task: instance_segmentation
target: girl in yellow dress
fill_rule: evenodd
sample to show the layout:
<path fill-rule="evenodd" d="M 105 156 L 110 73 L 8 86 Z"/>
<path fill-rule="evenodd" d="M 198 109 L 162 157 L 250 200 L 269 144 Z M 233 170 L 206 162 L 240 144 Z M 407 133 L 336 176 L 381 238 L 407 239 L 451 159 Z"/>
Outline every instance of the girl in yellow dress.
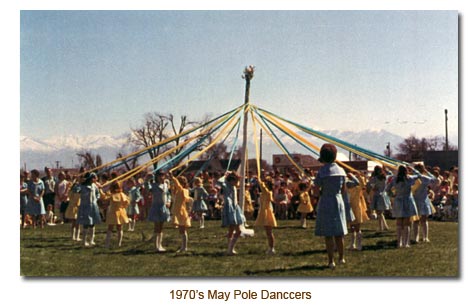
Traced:
<path fill-rule="evenodd" d="M 298 212 L 301 213 L 301 227 L 303 228 L 307 228 L 307 214 L 313 212 L 313 208 L 309 194 L 309 187 L 307 183 L 302 182 L 298 184 L 299 194 L 299 205 L 297 209 Z"/>
<path fill-rule="evenodd" d="M 274 247 L 275 243 L 275 238 L 272 231 L 272 228 L 277 226 L 277 224 L 273 209 L 272 203 L 274 199 L 272 191 L 273 186 L 271 182 L 269 181 L 264 182 L 259 180 L 260 190 L 261 188 L 260 199 L 260 206 L 255 224 L 255 226 L 263 226 L 265 230 L 267 237 L 269 249 L 265 252 L 269 255 L 275 254 L 275 251 Z"/>
<path fill-rule="evenodd" d="M 174 200 L 172 210 L 173 220 L 173 224 L 179 229 L 179 233 L 181 236 L 182 241 L 181 246 L 176 252 L 184 252 L 188 251 L 187 244 L 188 246 L 188 237 L 187 228 L 191 226 L 191 221 L 187 207 L 193 200 L 189 195 L 188 184 L 187 179 L 182 176 L 179 178 L 175 177 L 174 178 L 170 172 L 170 177 L 172 181 Z"/>
<path fill-rule="evenodd" d="M 65 218 L 71 222 L 71 235 L 73 241 L 81 241 L 80 236 L 80 229 L 79 225 L 76 221 L 77 219 L 78 209 L 80 205 L 80 184 L 76 177 L 69 191 L 68 195 L 69 199 L 69 204 L 65 212 Z"/>
<path fill-rule="evenodd" d="M 121 184 L 119 182 L 115 182 L 111 184 L 109 192 L 105 193 L 100 189 L 101 198 L 109 201 L 109 205 L 106 217 L 106 223 L 108 226 L 106 239 L 105 243 L 105 247 L 108 248 L 110 247 L 110 242 L 114 226 L 117 228 L 118 246 L 120 247 L 122 243 L 123 236 L 123 232 L 122 225 L 128 223 L 129 221 L 126 210 L 130 203 L 130 199 L 122 190 Z"/>
<path fill-rule="evenodd" d="M 362 241 L 361 224 L 369 220 L 367 213 L 367 206 L 365 198 L 363 192 L 366 186 L 364 179 L 358 172 L 348 172 L 348 180 L 346 185 L 348 190 L 349 200 L 350 205 L 355 218 L 350 224 L 351 238 L 350 250 L 362 250 Z"/>

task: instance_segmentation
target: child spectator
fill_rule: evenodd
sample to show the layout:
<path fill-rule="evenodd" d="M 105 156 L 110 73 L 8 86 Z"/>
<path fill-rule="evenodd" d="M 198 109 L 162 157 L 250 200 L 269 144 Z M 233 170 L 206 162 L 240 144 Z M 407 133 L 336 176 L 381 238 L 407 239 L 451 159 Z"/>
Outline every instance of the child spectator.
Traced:
<path fill-rule="evenodd" d="M 51 204 L 50 203 L 47 207 L 47 211 L 45 217 L 45 218 L 47 225 L 55 226 L 56 224 L 56 218 L 57 218 L 54 213 L 54 206 Z"/>

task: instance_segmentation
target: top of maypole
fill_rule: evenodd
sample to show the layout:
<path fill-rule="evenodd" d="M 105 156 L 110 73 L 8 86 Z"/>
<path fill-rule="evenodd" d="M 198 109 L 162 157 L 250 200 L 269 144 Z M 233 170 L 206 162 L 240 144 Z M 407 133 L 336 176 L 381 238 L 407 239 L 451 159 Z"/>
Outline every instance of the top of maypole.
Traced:
<path fill-rule="evenodd" d="M 247 80 L 249 81 L 253 78 L 254 74 L 255 66 L 251 65 L 245 67 L 242 78 Z"/>
<path fill-rule="evenodd" d="M 242 76 L 243 79 L 247 81 L 249 81 L 253 78 L 253 74 L 255 70 L 255 66 L 253 65 L 248 65 L 250 66 L 246 66 L 244 70 L 244 74 Z"/>
<path fill-rule="evenodd" d="M 243 72 L 242 78 L 246 80 L 245 99 L 245 104 L 249 104 L 250 85 L 250 80 L 253 78 L 254 74 L 255 66 L 251 65 L 247 66 L 246 66 Z"/>

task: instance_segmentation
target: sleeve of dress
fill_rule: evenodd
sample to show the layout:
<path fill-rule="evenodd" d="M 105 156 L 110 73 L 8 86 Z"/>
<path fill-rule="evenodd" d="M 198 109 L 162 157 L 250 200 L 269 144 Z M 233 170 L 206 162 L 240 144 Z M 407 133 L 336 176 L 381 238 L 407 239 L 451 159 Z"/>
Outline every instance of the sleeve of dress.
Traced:
<path fill-rule="evenodd" d="M 317 186 L 321 187 L 323 183 L 322 179 L 319 173 L 317 173 L 317 175 L 314 180 L 314 184 Z"/>
<path fill-rule="evenodd" d="M 410 175 L 409 174 L 408 179 L 411 185 L 414 185 L 417 179 L 422 177 L 420 173 L 419 175 Z"/>

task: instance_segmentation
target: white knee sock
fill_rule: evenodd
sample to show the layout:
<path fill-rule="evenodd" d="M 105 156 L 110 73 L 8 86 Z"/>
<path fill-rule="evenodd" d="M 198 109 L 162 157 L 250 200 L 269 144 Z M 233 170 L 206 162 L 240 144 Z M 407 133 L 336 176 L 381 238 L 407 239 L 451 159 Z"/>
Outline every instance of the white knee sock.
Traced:
<path fill-rule="evenodd" d="M 396 229 L 397 235 L 397 247 L 400 248 L 403 246 L 403 226 L 401 225 L 397 225 L 397 231 Z"/>
<path fill-rule="evenodd" d="M 162 231 L 159 235 L 159 251 L 163 252 L 167 250 L 166 249 L 162 247 L 163 235 Z"/>
<path fill-rule="evenodd" d="M 356 243 L 355 245 L 356 239 L 356 232 L 352 231 L 350 236 L 351 238 L 351 242 L 349 248 L 351 250 L 357 249 L 356 248 Z"/>
<path fill-rule="evenodd" d="M 91 245 L 95 245 L 94 239 L 95 237 L 95 228 L 94 226 L 90 228 L 91 232 L 91 236 L 90 243 Z"/>
<path fill-rule="evenodd" d="M 404 226 L 403 237 L 403 245 L 404 247 L 408 247 L 410 246 L 410 242 L 411 230 L 409 224 L 408 226 Z"/>
<path fill-rule="evenodd" d="M 123 230 L 119 230 L 121 231 L 118 231 L 118 246 L 120 247 L 122 243 L 123 237 Z"/>
<path fill-rule="evenodd" d="M 413 227 L 414 239 L 417 244 L 419 241 L 419 222 L 413 222 Z"/>
<path fill-rule="evenodd" d="M 200 219 L 200 228 L 204 228 L 205 226 L 204 218 L 204 214 L 202 212 Z"/>
<path fill-rule="evenodd" d="M 428 242 L 430 241 L 429 238 L 429 226 L 428 221 L 424 221 L 422 225 L 423 229 L 422 228 L 423 234 L 423 240 L 424 242 Z"/>
<path fill-rule="evenodd" d="M 89 229 L 87 228 L 83 228 L 83 242 L 85 246 L 88 246 L 89 244 L 87 240 L 87 236 Z"/>

